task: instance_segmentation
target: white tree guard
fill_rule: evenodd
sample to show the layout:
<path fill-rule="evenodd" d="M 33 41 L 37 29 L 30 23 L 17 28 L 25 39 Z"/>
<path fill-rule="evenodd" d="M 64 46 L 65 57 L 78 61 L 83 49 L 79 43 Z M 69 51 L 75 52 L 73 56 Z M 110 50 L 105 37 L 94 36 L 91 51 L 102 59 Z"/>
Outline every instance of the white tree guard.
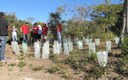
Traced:
<path fill-rule="evenodd" d="M 70 53 L 73 49 L 73 42 L 68 42 L 69 51 Z"/>
<path fill-rule="evenodd" d="M 36 58 L 40 58 L 41 54 L 40 50 L 41 52 L 40 42 L 38 41 L 36 42 L 34 42 L 34 57 Z"/>
<path fill-rule="evenodd" d="M 84 43 L 85 41 L 85 45 L 88 45 L 90 41 L 88 40 L 90 39 L 85 39 Z"/>
<path fill-rule="evenodd" d="M 69 47 L 67 42 L 65 42 L 63 43 L 64 49 L 64 53 L 65 55 L 69 55 Z"/>
<path fill-rule="evenodd" d="M 83 49 L 83 41 L 80 41 L 80 39 L 77 43 L 78 49 Z"/>
<path fill-rule="evenodd" d="M 106 41 L 106 51 L 111 51 L 111 41 Z"/>
<path fill-rule="evenodd" d="M 107 65 L 108 59 L 108 52 L 106 51 L 99 51 L 101 52 L 97 52 L 97 56 L 99 65 L 103 67 L 105 67 Z"/>
<path fill-rule="evenodd" d="M 28 48 L 27 43 L 22 42 L 22 48 L 23 54 L 27 54 L 28 52 Z"/>
<path fill-rule="evenodd" d="M 96 51 L 95 43 L 89 43 L 88 48 L 89 46 L 89 55 L 91 53 L 95 53 Z"/>
<path fill-rule="evenodd" d="M 95 39 L 95 43 L 97 46 L 100 45 L 100 39 Z"/>
<path fill-rule="evenodd" d="M 20 53 L 20 49 L 18 43 L 19 42 L 12 41 L 11 44 L 12 51 L 17 55 L 18 55 L 22 54 Z"/>
<path fill-rule="evenodd" d="M 59 41 L 54 41 L 53 49 L 53 53 L 56 54 L 60 54 L 62 51 L 62 47 L 61 43 L 57 42 Z"/>
<path fill-rule="evenodd" d="M 115 37 L 114 40 L 115 40 L 115 44 L 119 45 L 118 44 L 120 39 L 119 37 Z"/>
<path fill-rule="evenodd" d="M 49 59 L 49 52 L 50 54 L 49 49 L 49 41 L 45 42 L 42 49 L 43 49 L 42 52 L 42 58 L 45 59 Z"/>
<path fill-rule="evenodd" d="M 79 40 L 79 38 L 74 38 L 74 44 L 77 45 L 77 43 Z"/>

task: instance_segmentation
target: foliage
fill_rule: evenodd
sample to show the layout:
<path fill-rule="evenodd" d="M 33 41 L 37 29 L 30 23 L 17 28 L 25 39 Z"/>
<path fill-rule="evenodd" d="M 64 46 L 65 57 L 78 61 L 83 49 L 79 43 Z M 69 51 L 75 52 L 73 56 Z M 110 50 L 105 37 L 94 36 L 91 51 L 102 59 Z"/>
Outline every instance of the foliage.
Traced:
<path fill-rule="evenodd" d="M 60 21 L 61 23 L 61 20 L 60 13 L 56 12 L 54 13 L 50 13 L 49 18 L 48 24 L 49 28 L 49 29 L 51 32 L 52 35 L 53 33 L 54 39 L 57 39 L 57 35 L 56 37 L 57 33 L 56 30 L 56 26 Z"/>
<path fill-rule="evenodd" d="M 18 63 L 18 67 L 21 68 L 22 68 L 26 66 L 26 62 L 25 61 L 21 61 Z"/>
<path fill-rule="evenodd" d="M 87 64 L 87 57 L 86 59 L 85 55 L 81 55 L 83 54 L 78 51 L 74 52 L 72 52 L 72 54 L 63 62 L 66 64 L 70 65 L 73 69 L 78 70 L 83 70 L 85 65 Z"/>
<path fill-rule="evenodd" d="M 93 67 L 89 70 L 86 72 L 89 74 L 89 78 L 92 78 L 97 79 L 103 76 L 101 75 L 104 75 L 105 69 L 105 68 L 97 66 L 96 66 L 94 67 Z M 85 76 L 85 78 L 86 78 L 86 77 Z"/>
<path fill-rule="evenodd" d="M 124 55 L 127 55 L 128 53 L 128 37 L 126 37 L 123 39 L 123 43 L 121 48 L 123 52 Z"/>
<path fill-rule="evenodd" d="M 59 67 L 56 65 L 54 65 L 48 69 L 48 72 L 51 73 L 57 73 L 55 72 L 59 71 Z"/>
<path fill-rule="evenodd" d="M 56 54 L 50 54 L 49 56 L 49 60 L 50 59 L 54 62 L 56 63 L 57 61 L 58 63 L 57 56 Z"/>
<path fill-rule="evenodd" d="M 117 13 L 120 13 L 122 10 L 122 5 L 118 4 L 111 4 L 111 3 L 107 1 L 107 2 L 104 3 L 106 4 L 101 4 L 97 6 L 95 6 L 91 14 L 92 20 L 94 20 L 96 23 L 97 24 L 101 27 L 101 31 L 102 29 L 105 33 L 106 31 L 107 29 L 107 31 L 111 29 L 110 28 L 114 26 L 115 28 L 116 26 L 115 25 L 120 15 Z"/>
<path fill-rule="evenodd" d="M 38 66 L 40 65 L 36 66 L 30 66 L 30 68 L 34 71 L 38 71 L 42 70 L 43 66 Z"/>
<path fill-rule="evenodd" d="M 97 59 L 97 52 L 89 51 L 89 60 L 92 59 L 90 60 L 96 61 Z"/>
<path fill-rule="evenodd" d="M 117 65 L 116 64 L 117 68 L 116 66 L 114 70 L 116 70 L 114 71 L 121 75 L 125 76 L 126 78 L 128 75 L 128 64 L 127 66 L 128 62 L 126 63 L 123 62 L 125 61 L 119 61 Z M 127 62 L 128 60 L 128 55 L 127 57 Z"/>

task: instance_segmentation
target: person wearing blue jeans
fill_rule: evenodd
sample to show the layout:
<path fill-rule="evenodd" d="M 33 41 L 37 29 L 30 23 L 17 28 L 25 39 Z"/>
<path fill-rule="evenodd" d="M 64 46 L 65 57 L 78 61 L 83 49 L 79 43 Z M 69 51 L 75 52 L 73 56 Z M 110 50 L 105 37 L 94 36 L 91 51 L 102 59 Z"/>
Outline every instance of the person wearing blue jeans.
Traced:
<path fill-rule="evenodd" d="M 27 43 L 28 37 L 27 39 L 27 34 L 23 34 L 23 42 L 26 43 Z"/>
<path fill-rule="evenodd" d="M 4 56 L 6 44 L 7 38 L 7 36 L 0 36 L 0 60 L 4 60 L 6 58 Z"/>
<path fill-rule="evenodd" d="M 9 27 L 7 26 L 9 26 L 8 22 L 4 19 L 4 14 L 5 16 L 4 12 L 0 12 L 0 61 L 3 62 L 4 62 L 5 58 L 5 48 L 8 34 L 8 31 Z"/>

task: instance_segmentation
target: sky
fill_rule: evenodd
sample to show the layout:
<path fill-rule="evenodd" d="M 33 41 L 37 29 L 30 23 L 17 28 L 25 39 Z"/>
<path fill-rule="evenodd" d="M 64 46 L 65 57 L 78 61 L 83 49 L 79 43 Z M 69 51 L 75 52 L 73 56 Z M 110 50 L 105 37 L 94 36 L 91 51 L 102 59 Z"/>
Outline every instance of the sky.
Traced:
<path fill-rule="evenodd" d="M 49 13 L 54 12 L 55 12 L 57 7 L 64 5 L 67 5 L 67 7 L 72 8 L 76 5 L 90 6 L 91 5 L 97 5 L 101 3 L 103 3 L 104 0 L 1 0 L 0 5 L 0 13 L 1 11 L 4 12 L 11 13 L 15 13 L 18 19 L 22 20 L 26 20 L 26 18 L 31 17 L 35 18 L 34 19 L 34 22 L 38 21 L 43 22 L 47 22 L 47 21 L 49 18 Z M 113 4 L 117 4 L 121 1 L 119 0 L 112 0 L 111 1 Z M 71 14 L 68 14 L 65 18 L 65 19 L 69 19 L 71 16 Z"/>

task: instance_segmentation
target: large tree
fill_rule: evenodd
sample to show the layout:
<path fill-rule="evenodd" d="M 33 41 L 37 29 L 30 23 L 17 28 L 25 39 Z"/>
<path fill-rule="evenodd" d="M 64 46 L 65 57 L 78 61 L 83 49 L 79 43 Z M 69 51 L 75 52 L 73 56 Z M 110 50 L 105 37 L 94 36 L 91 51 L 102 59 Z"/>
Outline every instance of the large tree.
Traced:
<path fill-rule="evenodd" d="M 95 21 L 100 28 L 101 28 L 102 32 L 106 33 L 107 32 L 111 32 L 112 30 L 110 29 L 115 29 L 116 29 L 116 31 L 114 30 L 116 32 L 120 33 L 118 32 L 120 32 L 118 29 L 115 28 L 118 28 L 118 26 L 115 26 L 120 16 L 120 14 L 119 14 L 122 10 L 122 5 L 120 4 L 111 4 L 110 0 L 104 0 L 106 1 L 102 4 L 95 6 L 92 12 L 91 16 L 93 21 Z"/>
<path fill-rule="evenodd" d="M 48 24 L 49 28 L 50 31 L 53 38 L 53 39 L 57 40 L 57 31 L 56 33 L 57 27 L 56 26 L 60 21 L 61 23 L 61 20 L 60 13 L 56 12 L 52 13 L 50 13 L 49 18 Z"/>

